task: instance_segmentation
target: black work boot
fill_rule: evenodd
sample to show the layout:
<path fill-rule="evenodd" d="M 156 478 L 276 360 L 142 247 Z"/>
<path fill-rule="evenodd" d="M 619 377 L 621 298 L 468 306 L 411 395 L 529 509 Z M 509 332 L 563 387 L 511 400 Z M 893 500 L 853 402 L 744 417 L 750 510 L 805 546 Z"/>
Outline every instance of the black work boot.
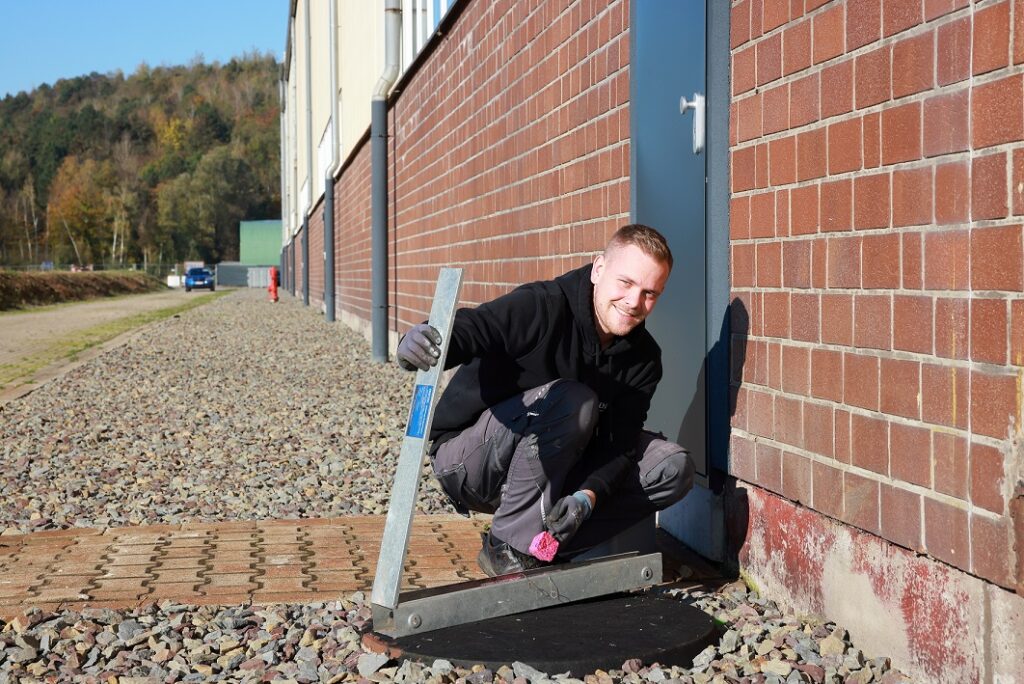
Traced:
<path fill-rule="evenodd" d="M 492 577 L 538 568 L 545 564 L 538 559 L 528 554 L 521 552 L 498 539 L 494 538 L 490 533 L 482 534 L 482 547 L 478 555 L 477 561 L 480 568 L 487 576 Z"/>

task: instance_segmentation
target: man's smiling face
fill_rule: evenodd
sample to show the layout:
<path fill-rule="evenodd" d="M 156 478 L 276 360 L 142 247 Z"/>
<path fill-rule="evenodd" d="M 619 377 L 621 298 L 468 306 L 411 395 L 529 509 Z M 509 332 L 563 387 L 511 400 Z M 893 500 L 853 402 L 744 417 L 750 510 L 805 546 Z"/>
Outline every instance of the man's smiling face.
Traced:
<path fill-rule="evenodd" d="M 633 244 L 613 245 L 595 259 L 591 277 L 594 288 L 594 304 L 595 322 L 602 346 L 607 346 L 614 337 L 627 335 L 650 314 L 663 290 L 670 273 L 669 265 L 652 257 Z"/>

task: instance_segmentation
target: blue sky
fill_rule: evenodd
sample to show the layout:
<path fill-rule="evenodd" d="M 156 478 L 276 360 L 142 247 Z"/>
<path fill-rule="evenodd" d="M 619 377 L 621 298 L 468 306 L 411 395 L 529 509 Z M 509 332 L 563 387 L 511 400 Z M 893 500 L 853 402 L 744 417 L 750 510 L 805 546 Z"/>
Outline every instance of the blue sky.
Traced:
<path fill-rule="evenodd" d="M 151 66 L 187 64 L 199 53 L 207 63 L 228 61 L 232 57 L 254 49 L 272 52 L 279 61 L 283 58 L 290 0 L 0 0 L 0 97 L 65 78 L 96 72 L 105 73 L 119 69 L 129 76 L 143 60 Z"/>

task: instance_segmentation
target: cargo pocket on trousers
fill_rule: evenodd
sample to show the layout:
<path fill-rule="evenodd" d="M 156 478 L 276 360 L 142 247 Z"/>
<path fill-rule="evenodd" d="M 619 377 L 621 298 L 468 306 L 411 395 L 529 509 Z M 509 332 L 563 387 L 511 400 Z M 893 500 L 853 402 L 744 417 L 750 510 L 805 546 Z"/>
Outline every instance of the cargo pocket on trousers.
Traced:
<path fill-rule="evenodd" d="M 437 479 L 442 489 L 453 505 L 458 513 L 468 517 L 469 510 L 463 501 L 463 488 L 466 478 L 466 470 L 464 464 L 460 463 L 440 473 L 436 474 Z"/>

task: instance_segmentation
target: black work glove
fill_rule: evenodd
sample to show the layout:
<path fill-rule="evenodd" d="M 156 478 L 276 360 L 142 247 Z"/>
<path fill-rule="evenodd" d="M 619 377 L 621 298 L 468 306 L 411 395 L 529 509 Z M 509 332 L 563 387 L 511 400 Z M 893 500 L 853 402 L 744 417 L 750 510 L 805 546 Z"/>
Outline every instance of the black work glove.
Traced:
<path fill-rule="evenodd" d="M 575 535 L 585 520 L 591 516 L 592 506 L 587 495 L 581 491 L 577 491 L 572 495 L 563 497 L 556 502 L 548 515 L 547 528 L 555 539 L 560 543 L 564 543 Z"/>
<path fill-rule="evenodd" d="M 437 330 L 427 323 L 422 323 L 412 327 L 399 343 L 396 355 L 398 365 L 405 370 L 412 371 L 418 368 L 424 372 L 436 364 L 440 353 L 441 335 Z"/>

